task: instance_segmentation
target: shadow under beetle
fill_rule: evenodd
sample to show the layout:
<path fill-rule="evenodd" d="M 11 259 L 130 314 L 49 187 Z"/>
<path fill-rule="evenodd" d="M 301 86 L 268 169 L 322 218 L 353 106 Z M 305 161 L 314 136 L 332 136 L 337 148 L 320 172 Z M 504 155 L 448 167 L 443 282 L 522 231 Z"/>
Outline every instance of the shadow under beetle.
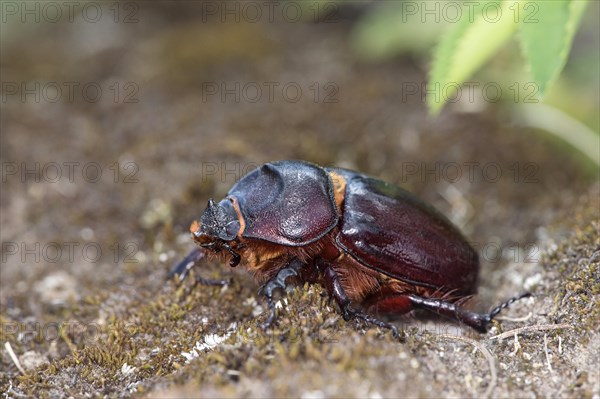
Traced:
<path fill-rule="evenodd" d="M 483 333 L 487 331 L 493 318 L 503 309 L 527 294 L 510 299 L 487 313 L 475 313 L 461 306 L 462 302 L 476 293 L 479 268 L 478 255 L 454 225 L 438 211 L 412 194 L 396 186 L 353 171 L 339 168 L 325 168 L 302 161 L 281 161 L 265 164 L 239 180 L 219 203 L 210 200 L 199 221 L 191 224 L 192 238 L 199 246 L 173 268 L 170 275 L 184 278 L 189 270 L 210 254 L 231 254 L 230 266 L 235 267 L 240 263 L 254 274 L 268 303 L 270 314 L 262 328 L 270 327 L 275 318 L 274 290 L 285 288 L 288 283 L 321 283 L 338 304 L 345 319 L 357 318 L 398 333 L 394 325 L 379 320 L 372 314 L 383 313 L 403 314 L 415 309 L 425 309 L 461 322 Z M 228 282 L 200 279 L 203 284 L 224 284 Z"/>

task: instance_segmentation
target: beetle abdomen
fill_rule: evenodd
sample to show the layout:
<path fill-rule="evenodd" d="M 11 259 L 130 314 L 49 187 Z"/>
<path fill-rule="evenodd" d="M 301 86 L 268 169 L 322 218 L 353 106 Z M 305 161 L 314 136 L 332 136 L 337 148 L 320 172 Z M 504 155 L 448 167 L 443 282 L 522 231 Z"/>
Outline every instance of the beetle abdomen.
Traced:
<path fill-rule="evenodd" d="M 342 175 L 346 180 L 346 187 L 342 221 L 336 241 L 343 249 L 364 265 L 396 279 L 420 286 L 430 287 L 447 291 L 454 290 L 461 294 L 470 294 L 475 292 L 479 266 L 477 254 L 451 222 L 435 209 L 407 191 L 395 186 L 370 177 L 346 170 L 334 168 L 329 170 Z"/>

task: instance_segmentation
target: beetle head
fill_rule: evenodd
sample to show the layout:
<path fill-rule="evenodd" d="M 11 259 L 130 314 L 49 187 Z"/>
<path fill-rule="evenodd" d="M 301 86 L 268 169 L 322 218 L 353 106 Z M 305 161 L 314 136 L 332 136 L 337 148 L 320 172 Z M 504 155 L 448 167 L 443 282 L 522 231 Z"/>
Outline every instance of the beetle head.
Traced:
<path fill-rule="evenodd" d="M 200 225 L 196 221 L 191 227 L 193 238 L 201 247 L 209 248 L 216 252 L 226 249 L 233 257 L 229 264 L 235 267 L 240 261 L 240 255 L 231 248 L 230 242 L 234 241 L 240 229 L 240 223 L 236 213 L 230 200 L 225 199 L 217 204 L 211 198 L 208 202 L 207 207 L 201 216 Z"/>

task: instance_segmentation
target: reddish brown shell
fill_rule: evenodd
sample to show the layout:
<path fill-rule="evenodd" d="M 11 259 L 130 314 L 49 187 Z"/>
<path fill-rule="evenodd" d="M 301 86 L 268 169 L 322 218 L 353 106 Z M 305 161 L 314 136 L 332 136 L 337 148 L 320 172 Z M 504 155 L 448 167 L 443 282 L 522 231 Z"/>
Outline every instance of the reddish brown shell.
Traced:
<path fill-rule="evenodd" d="M 303 161 L 281 161 L 266 164 L 245 176 L 229 191 L 228 196 L 236 199 L 245 222 L 245 228 L 242 234 L 243 238 L 255 238 L 278 244 L 290 246 L 300 246 L 309 244 L 324 236 L 336 226 L 339 217 L 335 203 L 331 179 L 323 168 Z"/>
<path fill-rule="evenodd" d="M 339 234 L 336 240 L 339 246 L 362 264 L 396 279 L 417 285 L 448 291 L 455 290 L 457 294 L 467 295 L 475 292 L 479 268 L 479 263 L 477 254 L 455 226 L 434 208 L 407 191 L 385 182 L 350 171 L 336 168 L 331 170 L 343 176 L 346 180 L 346 188 L 342 220 Z"/>

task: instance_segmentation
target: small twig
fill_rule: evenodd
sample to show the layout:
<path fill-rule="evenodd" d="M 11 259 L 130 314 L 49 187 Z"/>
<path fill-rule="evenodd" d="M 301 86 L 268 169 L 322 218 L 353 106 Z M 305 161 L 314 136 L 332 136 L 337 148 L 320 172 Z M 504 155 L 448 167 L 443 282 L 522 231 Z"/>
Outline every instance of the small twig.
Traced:
<path fill-rule="evenodd" d="M 561 356 L 562 354 L 562 337 L 560 336 L 558 336 L 558 352 Z"/>
<path fill-rule="evenodd" d="M 550 361 L 550 357 L 548 352 L 547 339 L 547 334 L 544 334 L 544 348 L 546 359 L 547 365 L 550 372 L 552 373 L 553 371 Z"/>
<path fill-rule="evenodd" d="M 526 332 L 539 331 L 552 330 L 564 328 L 569 328 L 571 327 L 567 322 L 562 324 L 546 324 L 530 326 L 523 327 L 511 330 L 488 338 L 489 340 L 498 339 L 502 339 L 513 336 L 515 334 L 520 334 Z"/>
<path fill-rule="evenodd" d="M 512 356 L 516 355 L 521 347 L 518 339 L 518 335 L 515 331 L 514 338 L 514 351 L 510 353 L 510 356 Z"/>
<path fill-rule="evenodd" d="M 490 368 L 491 380 L 486 390 L 482 396 L 487 398 L 491 397 L 491 395 L 497 383 L 497 371 L 494 358 L 491 352 L 483 345 L 477 341 L 462 336 L 458 336 L 446 334 L 442 334 L 437 337 L 447 338 L 453 340 L 459 340 L 472 345 L 482 353 L 488 362 L 489 368 Z"/>
<path fill-rule="evenodd" d="M 519 322 L 523 322 L 528 320 L 532 317 L 533 313 L 531 312 L 530 312 L 525 316 L 517 318 L 513 318 L 506 316 L 498 316 L 494 318 L 497 320 L 502 321 Z"/>
<path fill-rule="evenodd" d="M 16 366 L 19 371 L 24 375 L 26 374 L 25 371 L 21 365 L 19 360 L 15 354 L 10 343 L 11 342 L 6 341 L 4 345 L 6 350 L 7 351 L 9 356 L 12 360 L 13 362 Z"/>

